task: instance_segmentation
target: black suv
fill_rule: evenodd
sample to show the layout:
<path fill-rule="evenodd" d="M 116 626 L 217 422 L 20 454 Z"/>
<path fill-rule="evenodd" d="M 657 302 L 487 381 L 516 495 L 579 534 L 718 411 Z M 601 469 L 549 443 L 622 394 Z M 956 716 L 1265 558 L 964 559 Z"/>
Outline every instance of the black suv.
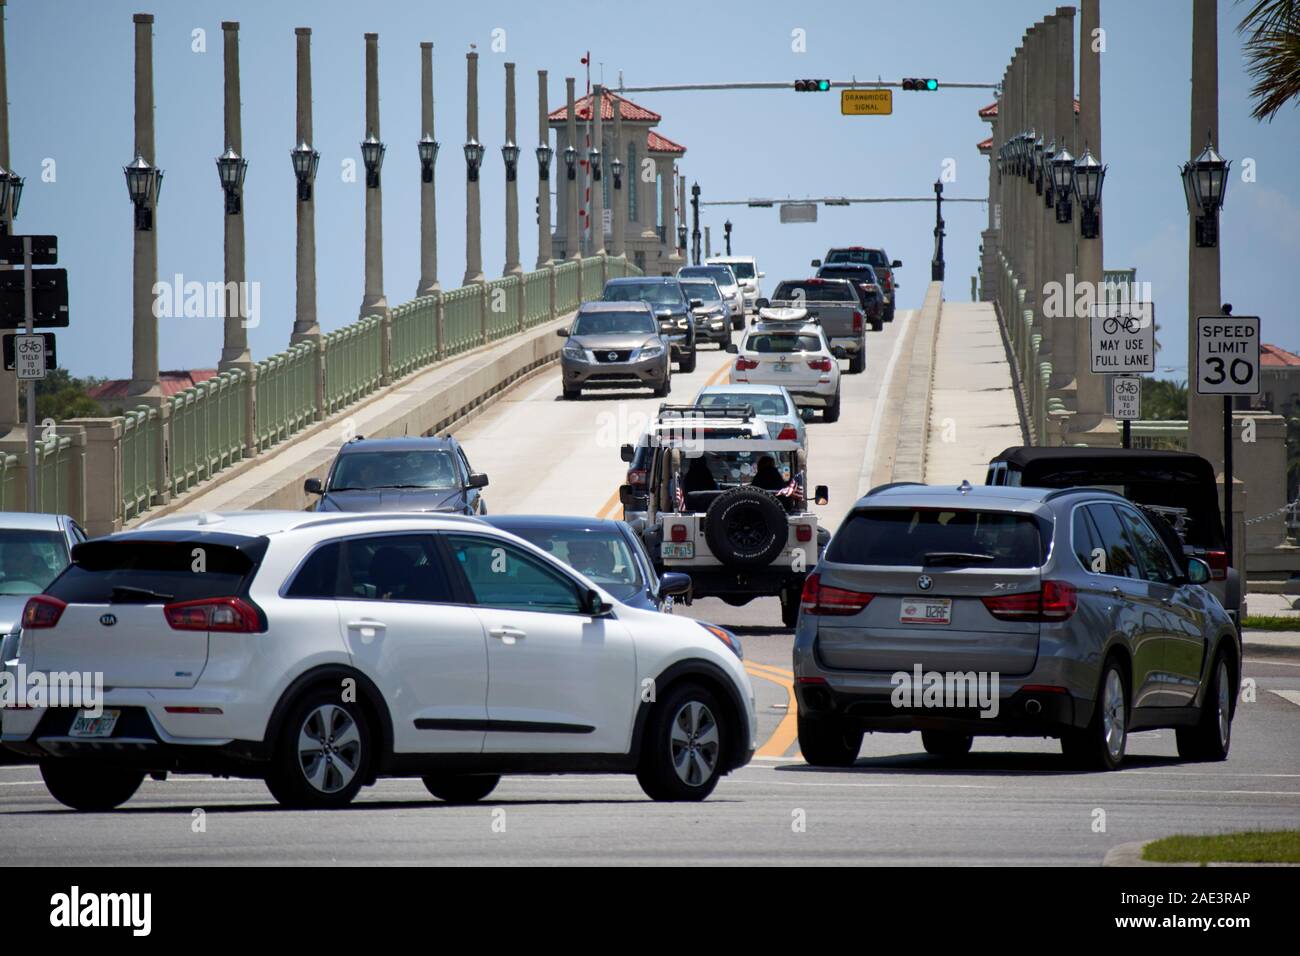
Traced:
<path fill-rule="evenodd" d="M 601 295 L 603 301 L 645 301 L 651 306 L 659 323 L 660 333 L 671 345 L 671 360 L 678 362 L 680 372 L 690 373 L 695 370 L 697 336 L 693 310 L 702 306 L 702 300 L 690 300 L 679 281 L 672 277 L 627 277 L 608 280 Z"/>
<path fill-rule="evenodd" d="M 476 515 L 487 514 L 482 491 L 488 484 L 488 475 L 473 471 L 460 444 L 452 436 L 374 439 L 354 438 L 339 450 L 324 485 L 318 477 L 305 479 L 304 491 L 320 497 L 313 510 L 332 512 L 431 512 Z"/>
<path fill-rule="evenodd" d="M 840 265 L 850 263 L 864 263 L 871 266 L 878 276 L 885 301 L 884 321 L 892 321 L 895 314 L 897 284 L 893 272 L 903 266 L 901 260 L 891 260 L 884 249 L 853 246 L 829 249 L 824 260 L 812 260 L 813 267 L 818 268 L 824 265 Z"/>

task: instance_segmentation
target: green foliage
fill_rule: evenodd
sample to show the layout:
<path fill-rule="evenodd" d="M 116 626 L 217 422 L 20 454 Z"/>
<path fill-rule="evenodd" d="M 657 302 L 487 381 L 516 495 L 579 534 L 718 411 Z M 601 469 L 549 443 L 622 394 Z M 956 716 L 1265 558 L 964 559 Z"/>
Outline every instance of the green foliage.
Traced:
<path fill-rule="evenodd" d="M 1141 412 L 1142 418 L 1148 420 L 1186 420 L 1188 416 L 1188 390 L 1186 382 L 1176 382 L 1171 380 L 1142 377 Z"/>
<path fill-rule="evenodd" d="M 74 377 L 67 369 L 55 369 L 47 374 L 46 378 L 36 383 L 36 415 L 38 422 L 48 418 L 59 421 L 80 417 L 99 417 L 102 413 L 98 404 L 87 395 L 87 390 L 103 380 L 92 377 L 83 379 Z M 20 386 L 19 395 L 21 420 L 26 420 L 26 389 Z"/>
<path fill-rule="evenodd" d="M 1300 0 L 1255 0 L 1238 26 L 1238 32 L 1246 34 L 1245 57 L 1249 72 L 1256 82 L 1251 91 L 1255 104 L 1252 114 L 1257 120 L 1272 120 L 1284 106 L 1300 98 Z"/>

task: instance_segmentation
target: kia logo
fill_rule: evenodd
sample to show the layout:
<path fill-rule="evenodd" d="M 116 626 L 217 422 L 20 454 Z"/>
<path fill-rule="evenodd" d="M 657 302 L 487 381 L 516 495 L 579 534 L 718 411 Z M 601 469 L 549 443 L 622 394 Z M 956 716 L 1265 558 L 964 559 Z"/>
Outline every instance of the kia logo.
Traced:
<path fill-rule="evenodd" d="M 113 626 L 117 623 L 117 619 L 115 615 L 111 613 L 106 613 L 100 616 L 99 621 L 103 626 Z"/>
<path fill-rule="evenodd" d="M 917 580 L 917 587 L 924 592 L 930 590 L 933 585 L 933 581 L 931 577 L 927 575 L 921 575 Z"/>

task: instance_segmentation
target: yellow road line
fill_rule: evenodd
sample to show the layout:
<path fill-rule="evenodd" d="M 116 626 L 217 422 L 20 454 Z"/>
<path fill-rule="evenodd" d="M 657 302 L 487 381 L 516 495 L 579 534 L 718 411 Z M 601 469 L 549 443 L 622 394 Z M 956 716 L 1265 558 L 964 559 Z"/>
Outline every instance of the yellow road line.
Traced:
<path fill-rule="evenodd" d="M 791 671 L 771 665 L 762 664 L 751 661 L 746 661 L 746 665 L 756 668 L 779 677 L 792 680 L 794 675 Z"/>
<path fill-rule="evenodd" d="M 797 740 L 797 704 L 792 680 L 760 669 L 761 665 L 757 665 L 747 662 L 745 666 L 748 674 L 779 684 L 784 687 L 787 693 L 787 711 L 776 729 L 768 739 L 756 752 L 755 757 L 783 757 L 789 749 Z"/>

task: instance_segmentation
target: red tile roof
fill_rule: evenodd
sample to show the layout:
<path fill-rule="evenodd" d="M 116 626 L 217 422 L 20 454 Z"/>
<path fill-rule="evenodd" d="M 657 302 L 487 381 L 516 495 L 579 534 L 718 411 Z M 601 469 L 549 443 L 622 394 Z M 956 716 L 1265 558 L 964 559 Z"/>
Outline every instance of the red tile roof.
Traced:
<path fill-rule="evenodd" d="M 977 111 L 980 119 L 991 120 L 998 116 L 998 104 L 996 101 Z M 1080 102 L 1076 99 L 1074 102 L 1074 111 L 1077 115 L 1080 111 Z"/>
<path fill-rule="evenodd" d="M 192 370 L 160 371 L 160 385 L 163 397 L 171 397 L 188 388 L 214 377 L 218 371 L 214 369 L 196 369 Z M 106 381 L 89 389 L 87 393 L 90 398 L 99 401 L 112 401 L 127 398 L 131 379 L 116 379 Z"/>
<path fill-rule="evenodd" d="M 681 155 L 686 152 L 686 148 L 650 129 L 647 136 L 647 150 L 651 152 L 657 152 Z"/>
<path fill-rule="evenodd" d="M 1262 343 L 1260 361 L 1262 366 L 1271 367 L 1300 367 L 1300 356 L 1285 350 L 1275 345 Z"/>
<path fill-rule="evenodd" d="M 992 136 L 983 140 L 977 144 L 977 149 L 982 153 L 988 154 L 992 148 Z"/>
<path fill-rule="evenodd" d="M 613 110 L 613 102 L 618 101 L 623 121 L 645 122 L 658 123 L 662 117 L 658 114 L 641 106 L 607 89 L 602 96 L 601 119 L 612 121 L 614 117 Z M 591 118 L 593 94 L 589 94 L 575 101 L 575 110 L 577 119 L 585 120 Z M 552 122 L 563 122 L 567 120 L 567 104 L 551 112 L 547 119 Z"/>

